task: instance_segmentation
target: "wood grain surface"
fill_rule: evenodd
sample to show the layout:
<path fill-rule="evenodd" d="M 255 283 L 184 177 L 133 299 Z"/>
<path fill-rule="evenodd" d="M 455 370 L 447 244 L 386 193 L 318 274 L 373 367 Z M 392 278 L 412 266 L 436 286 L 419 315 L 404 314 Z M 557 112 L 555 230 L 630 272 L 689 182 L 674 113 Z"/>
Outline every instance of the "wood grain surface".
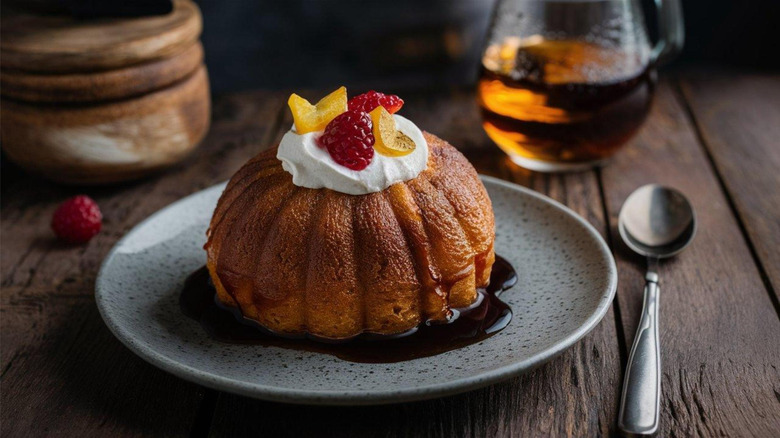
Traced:
<path fill-rule="evenodd" d="M 192 45 L 198 38 L 202 29 L 202 19 L 197 5 L 189 0 L 175 0 L 173 12 L 163 16 L 123 19 L 80 20 L 64 15 L 4 14 L 0 28 L 0 53 L 3 63 L 3 68 L 43 73 L 79 72 L 115 69 L 171 56 Z"/>
<path fill-rule="evenodd" d="M 685 97 L 696 76 L 684 76 L 682 88 L 675 82 L 662 83 L 651 116 L 637 138 L 604 169 L 566 175 L 541 175 L 518 168 L 501 155 L 481 131 L 472 92 L 459 90 L 439 90 L 424 94 L 404 93 L 406 115 L 422 127 L 460 147 L 480 171 L 528 186 L 568 205 L 600 230 L 614 250 L 620 272 L 618 298 L 601 324 L 573 348 L 529 374 L 476 391 L 436 400 L 385 406 L 338 408 L 298 406 L 257 401 L 199 387 L 168 375 L 139 360 L 114 339 L 99 318 L 92 296 L 98 266 L 112 245 L 137 222 L 174 200 L 228 178 L 243 162 L 277 139 L 290 123 L 285 104 L 287 93 L 255 92 L 221 96 L 214 101 L 212 130 L 193 156 L 166 173 L 137 183 L 75 191 L 31 176 L 3 160 L 0 200 L 2 291 L 0 329 L 0 427 L 4 436 L 245 436 L 374 436 L 389 437 L 518 436 L 604 436 L 614 434 L 623 365 L 638 320 L 644 264 L 620 245 L 613 227 L 621 204 L 634 188 L 651 181 L 675 186 L 691 197 L 702 225 L 691 249 L 661 267 L 661 332 L 663 353 L 663 436 L 780 436 L 779 319 L 761 269 L 768 270 L 756 239 L 771 239 L 754 232 L 744 215 L 755 191 L 733 190 L 720 166 L 712 166 L 710 141 L 700 142 L 697 108 Z M 97 199 L 105 215 L 103 232 L 86 246 L 73 247 L 56 244 L 47 225 L 52 211 L 65 198 L 82 191 Z M 737 140 L 732 148 L 750 147 Z M 770 118 L 761 123 L 780 123 Z"/>
<path fill-rule="evenodd" d="M 200 67 L 203 61 L 203 48 L 200 42 L 195 42 L 181 52 L 169 57 L 127 67 L 105 71 L 84 73 L 48 74 L 37 74 L 14 70 L 0 69 L 0 91 L 4 97 L 30 102 L 64 103 L 87 102 L 91 103 L 137 96 L 163 88 L 183 79 Z"/>
<path fill-rule="evenodd" d="M 199 150 L 190 158 L 161 177 L 135 183 L 85 191 L 99 203 L 104 215 L 103 230 L 88 246 L 76 247 L 58 244 L 48 228 L 51 214 L 61 200 L 84 191 L 56 185 L 23 173 L 3 160 L 2 196 L 0 200 L 2 289 L 0 328 L 1 360 L 0 403 L 3 407 L 0 422 L 2 436 L 186 436 L 212 414 L 209 409 L 203 410 L 213 392 L 174 378 L 136 358 L 113 337 L 101 320 L 93 299 L 94 281 L 102 259 L 121 236 L 148 215 L 183 196 L 225 180 L 245 161 L 267 144 L 282 101 L 266 93 L 247 93 L 240 104 L 231 98 L 221 99 L 214 118 L 216 125 Z M 271 121 L 267 124 L 257 124 L 258 120 Z"/>
<path fill-rule="evenodd" d="M 755 246 L 755 250 L 761 266 L 765 271 L 777 298 L 780 291 L 780 122 L 780 75 L 763 75 L 759 74 L 739 75 L 696 71 L 682 78 L 681 88 L 713 164 L 717 169 L 729 200 L 734 204 L 743 225 Z"/>

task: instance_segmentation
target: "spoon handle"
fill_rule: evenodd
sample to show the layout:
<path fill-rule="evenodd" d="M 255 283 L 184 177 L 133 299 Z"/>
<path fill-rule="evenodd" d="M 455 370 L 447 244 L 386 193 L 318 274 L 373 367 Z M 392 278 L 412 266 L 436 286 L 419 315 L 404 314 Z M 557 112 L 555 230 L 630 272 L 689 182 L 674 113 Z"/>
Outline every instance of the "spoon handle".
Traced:
<path fill-rule="evenodd" d="M 648 272 L 644 292 L 644 303 L 641 317 L 629 358 L 624 379 L 622 397 L 618 422 L 618 427 L 626 433 L 639 434 L 653 434 L 658 429 L 660 396 L 660 354 L 658 328 L 658 297 L 659 293 L 658 276 L 653 272 Z"/>

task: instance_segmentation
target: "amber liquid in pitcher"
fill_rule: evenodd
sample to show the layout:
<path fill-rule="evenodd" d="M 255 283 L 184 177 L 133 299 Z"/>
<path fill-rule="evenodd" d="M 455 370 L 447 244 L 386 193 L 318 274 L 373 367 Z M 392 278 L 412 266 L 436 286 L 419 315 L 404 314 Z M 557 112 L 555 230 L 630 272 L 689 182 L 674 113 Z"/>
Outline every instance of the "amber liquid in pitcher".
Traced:
<path fill-rule="evenodd" d="M 655 86 L 655 72 L 648 68 L 642 57 L 623 48 L 611 48 L 580 40 L 551 40 L 535 36 L 524 39 L 507 38 L 504 43 L 490 46 L 485 52 L 478 88 L 478 95 L 485 131 L 509 156 L 523 166 L 527 161 L 572 164 L 598 162 L 610 156 L 638 131 L 649 110 Z"/>

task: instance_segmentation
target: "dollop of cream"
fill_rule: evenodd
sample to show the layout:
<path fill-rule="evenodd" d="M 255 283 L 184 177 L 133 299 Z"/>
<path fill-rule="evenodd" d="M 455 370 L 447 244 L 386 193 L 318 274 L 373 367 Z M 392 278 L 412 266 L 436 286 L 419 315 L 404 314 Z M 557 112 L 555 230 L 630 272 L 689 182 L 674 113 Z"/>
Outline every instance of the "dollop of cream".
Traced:
<path fill-rule="evenodd" d="M 376 152 L 370 164 L 360 171 L 350 169 L 335 162 L 327 151 L 317 145 L 316 140 L 323 131 L 298 134 L 294 126 L 284 135 L 278 148 L 277 157 L 282 163 L 284 170 L 291 174 L 295 185 L 312 189 L 325 188 L 352 195 L 361 195 L 381 191 L 396 183 L 413 179 L 427 168 L 428 154 L 428 145 L 421 131 L 414 123 L 399 115 L 393 115 L 397 129 L 412 139 L 416 146 L 414 152 L 401 157 L 391 157 L 382 155 Z"/>

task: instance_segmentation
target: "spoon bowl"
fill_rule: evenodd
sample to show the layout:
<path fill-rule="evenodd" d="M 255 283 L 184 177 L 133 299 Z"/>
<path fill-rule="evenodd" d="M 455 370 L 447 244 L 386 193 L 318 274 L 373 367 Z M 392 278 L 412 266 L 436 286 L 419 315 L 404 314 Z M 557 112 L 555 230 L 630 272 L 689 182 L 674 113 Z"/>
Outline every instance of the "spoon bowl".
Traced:
<path fill-rule="evenodd" d="M 696 220 L 694 210 L 685 196 L 677 190 L 655 184 L 651 184 L 639 188 L 629 196 L 620 211 L 618 223 L 618 230 L 626 245 L 634 251 L 644 256 L 658 259 L 670 257 L 680 252 L 690 244 L 696 232 Z"/>

